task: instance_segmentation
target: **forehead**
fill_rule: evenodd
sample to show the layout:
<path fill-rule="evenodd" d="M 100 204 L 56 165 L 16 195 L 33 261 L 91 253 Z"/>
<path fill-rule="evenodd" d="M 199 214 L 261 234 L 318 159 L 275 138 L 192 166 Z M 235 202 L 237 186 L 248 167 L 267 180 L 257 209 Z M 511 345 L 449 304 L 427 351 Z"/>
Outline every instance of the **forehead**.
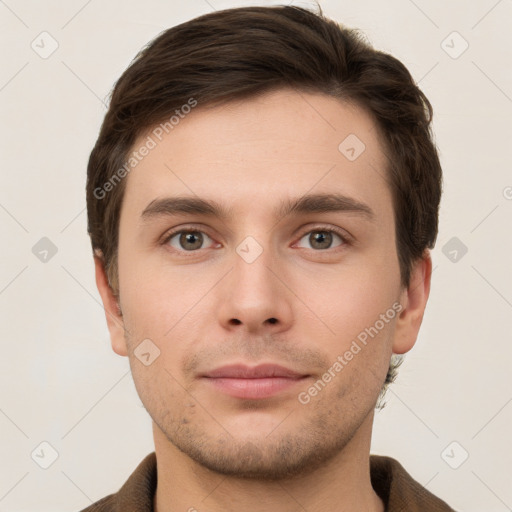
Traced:
<path fill-rule="evenodd" d="M 184 195 L 197 196 L 229 202 L 230 206 L 241 210 L 262 209 L 279 195 L 295 197 L 311 192 L 316 193 L 338 191 L 361 201 L 373 203 L 376 210 L 390 208 L 391 199 L 386 179 L 386 158 L 377 127 L 370 115 L 359 107 L 322 94 L 315 94 L 286 90 L 279 90 L 258 97 L 211 108 L 199 104 L 187 114 L 176 116 L 173 122 L 154 127 L 138 139 L 131 151 L 136 151 L 145 146 L 150 147 L 127 177 L 123 209 L 131 215 L 140 215 L 148 203 L 159 197 L 170 195 Z"/>

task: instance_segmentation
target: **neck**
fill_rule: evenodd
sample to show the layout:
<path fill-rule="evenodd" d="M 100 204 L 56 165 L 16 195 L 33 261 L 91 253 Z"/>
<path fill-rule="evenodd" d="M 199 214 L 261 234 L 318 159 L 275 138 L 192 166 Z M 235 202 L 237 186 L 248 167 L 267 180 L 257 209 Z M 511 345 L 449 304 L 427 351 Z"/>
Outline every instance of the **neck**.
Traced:
<path fill-rule="evenodd" d="M 373 411 L 368 416 L 350 441 L 341 452 L 335 455 L 320 468 L 308 474 L 278 481 L 265 481 L 232 477 L 216 473 L 198 464 L 171 444 L 159 428 L 153 422 L 153 430 L 157 460 L 158 483 L 154 501 L 154 512 L 162 512 L 187 511 L 192 512 L 223 512 L 227 510 L 250 510 L 254 512 L 265 512 L 269 510 L 277 512 L 290 512 L 300 510 L 311 512 L 325 512 L 335 510 L 342 512 L 357 510 L 368 512 L 384 512 L 384 505 L 371 486 L 369 460 L 370 443 L 373 420 Z"/>

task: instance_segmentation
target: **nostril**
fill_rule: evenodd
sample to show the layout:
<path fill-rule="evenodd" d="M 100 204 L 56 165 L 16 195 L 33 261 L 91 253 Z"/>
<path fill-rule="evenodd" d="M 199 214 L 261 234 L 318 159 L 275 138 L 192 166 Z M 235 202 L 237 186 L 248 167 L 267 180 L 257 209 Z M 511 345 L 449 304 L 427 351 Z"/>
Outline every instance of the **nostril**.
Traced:
<path fill-rule="evenodd" d="M 277 322 L 277 319 L 273 318 L 270 318 L 268 321 L 269 323 L 274 324 Z"/>

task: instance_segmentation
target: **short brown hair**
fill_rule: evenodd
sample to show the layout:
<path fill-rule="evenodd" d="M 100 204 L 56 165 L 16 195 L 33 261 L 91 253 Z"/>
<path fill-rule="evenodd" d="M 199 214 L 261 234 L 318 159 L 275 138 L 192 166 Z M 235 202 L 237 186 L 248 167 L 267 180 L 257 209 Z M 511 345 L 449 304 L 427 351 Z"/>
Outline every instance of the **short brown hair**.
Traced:
<path fill-rule="evenodd" d="M 119 220 L 125 185 L 124 178 L 115 184 L 112 180 L 123 166 L 137 138 L 169 117 L 193 97 L 200 107 L 253 97 L 275 89 L 290 88 L 305 92 L 322 93 L 357 104 L 371 115 L 383 139 L 389 166 L 384 173 L 393 197 L 396 239 L 402 286 L 409 286 L 412 264 L 423 256 L 424 250 L 434 246 L 438 229 L 438 213 L 442 184 L 442 170 L 431 130 L 432 107 L 403 64 L 391 55 L 374 49 L 357 30 L 345 27 L 324 16 L 320 7 L 318 13 L 294 6 L 229 8 L 204 15 L 166 30 L 141 50 L 114 86 L 109 107 L 88 163 L 87 176 L 88 229 L 94 253 L 102 257 L 112 290 L 117 295 L 119 291 L 117 260 Z M 99 197 L 98 190 L 105 192 L 104 185 L 110 182 L 109 193 Z M 391 368 L 386 383 L 393 378 Z"/>

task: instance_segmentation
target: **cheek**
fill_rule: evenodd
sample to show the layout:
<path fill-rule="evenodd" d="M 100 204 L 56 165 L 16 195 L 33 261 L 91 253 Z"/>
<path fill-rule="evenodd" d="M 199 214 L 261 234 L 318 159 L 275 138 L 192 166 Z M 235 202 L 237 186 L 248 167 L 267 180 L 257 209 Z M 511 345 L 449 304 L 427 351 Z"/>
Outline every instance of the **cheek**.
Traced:
<path fill-rule="evenodd" d="M 308 287 L 307 282 L 302 284 L 302 296 L 307 297 L 307 304 L 329 328 L 334 338 L 344 339 L 348 337 L 355 336 L 364 329 L 372 325 L 393 306 L 399 295 L 399 275 L 396 269 L 385 271 L 381 266 L 367 264 L 358 266 L 348 266 L 323 277 L 316 275 L 314 286 Z"/>
<path fill-rule="evenodd" d="M 181 364 L 185 356 L 192 351 L 196 351 L 204 338 L 205 324 L 211 326 L 215 321 L 214 313 L 215 309 L 205 296 L 211 285 L 207 278 L 186 276 L 187 272 L 179 268 L 155 271 L 156 266 L 144 265 L 145 271 L 140 264 L 140 268 L 130 271 L 125 267 L 125 279 L 120 275 L 121 281 L 125 288 L 122 292 L 125 326 L 130 333 L 128 337 L 133 369 L 137 372 L 135 377 L 141 380 L 140 393 L 144 393 L 144 385 L 157 390 L 164 385 L 172 387 L 173 382 L 168 382 L 171 374 L 183 382 Z M 156 346 L 159 351 L 159 356 L 150 372 L 145 368 L 141 368 L 134 352 L 141 341 L 149 338 Z M 153 375 L 146 382 L 146 375 Z M 146 400 L 152 400 L 149 395 Z"/>
<path fill-rule="evenodd" d="M 119 275 L 123 310 L 129 314 L 130 320 L 138 329 L 150 332 L 154 335 L 163 336 L 169 331 L 206 292 L 206 281 L 193 274 L 184 266 L 171 267 L 162 263 L 161 256 L 150 257 L 133 254 L 119 259 Z"/>
<path fill-rule="evenodd" d="M 316 300 L 312 308 L 329 328 L 322 340 L 322 347 L 332 364 L 341 359 L 342 371 L 335 374 L 341 376 L 336 379 L 344 389 L 357 394 L 360 386 L 364 386 L 369 393 L 378 394 L 387 371 L 392 351 L 393 332 L 399 309 L 397 286 L 399 279 L 398 270 L 384 272 L 382 266 L 368 264 L 363 267 L 347 269 L 325 281 L 321 296 L 323 300 Z M 310 334 L 314 335 L 309 325 Z"/>
<path fill-rule="evenodd" d="M 181 380 L 176 371 L 165 358 L 166 354 L 164 349 L 158 358 L 149 366 L 145 366 L 135 357 L 130 358 L 131 370 L 135 387 L 143 405 L 153 419 L 161 426 L 166 419 L 181 415 L 182 408 L 189 407 L 191 402 L 194 406 L 194 402 L 190 396 L 177 382 Z"/>

